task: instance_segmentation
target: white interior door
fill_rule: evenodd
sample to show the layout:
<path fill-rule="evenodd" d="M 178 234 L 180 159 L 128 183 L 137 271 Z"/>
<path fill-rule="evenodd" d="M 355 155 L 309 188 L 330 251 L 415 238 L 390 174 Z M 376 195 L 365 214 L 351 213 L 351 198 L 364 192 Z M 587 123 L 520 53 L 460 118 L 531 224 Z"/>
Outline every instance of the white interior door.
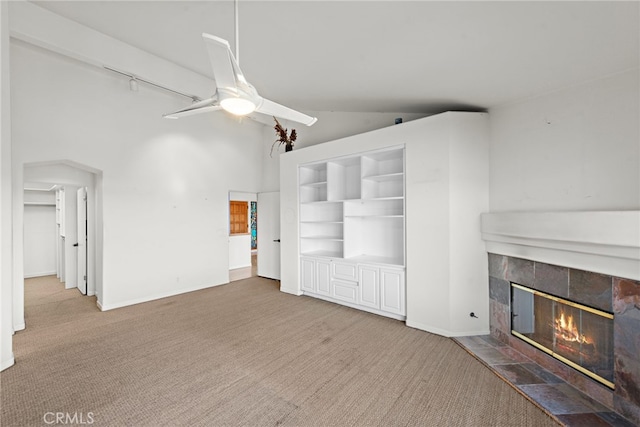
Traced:
<path fill-rule="evenodd" d="M 280 196 L 279 192 L 268 192 L 266 193 L 258 193 L 257 234 L 257 248 L 258 252 L 257 261 L 257 272 L 258 276 L 280 280 Z"/>
<path fill-rule="evenodd" d="M 77 287 L 82 294 L 87 295 L 87 191 L 85 187 L 82 187 L 77 190 L 77 241 L 76 245 L 77 253 Z"/>

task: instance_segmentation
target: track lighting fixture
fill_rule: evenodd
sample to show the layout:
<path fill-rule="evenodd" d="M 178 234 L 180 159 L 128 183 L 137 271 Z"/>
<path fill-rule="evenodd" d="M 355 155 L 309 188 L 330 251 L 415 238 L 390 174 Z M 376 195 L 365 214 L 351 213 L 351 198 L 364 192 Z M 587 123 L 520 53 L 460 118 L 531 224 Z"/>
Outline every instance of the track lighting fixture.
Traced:
<path fill-rule="evenodd" d="M 136 78 L 134 77 L 132 77 L 129 81 L 130 90 L 136 92 L 138 91 L 138 83 Z"/>
<path fill-rule="evenodd" d="M 104 69 L 123 75 L 129 78 L 130 91 L 138 91 L 139 85 L 140 82 L 156 87 L 160 89 L 180 95 L 191 99 L 195 102 L 202 101 L 199 97 L 181 92 L 161 85 L 140 77 L 129 72 L 123 71 L 104 65 L 103 66 Z"/>

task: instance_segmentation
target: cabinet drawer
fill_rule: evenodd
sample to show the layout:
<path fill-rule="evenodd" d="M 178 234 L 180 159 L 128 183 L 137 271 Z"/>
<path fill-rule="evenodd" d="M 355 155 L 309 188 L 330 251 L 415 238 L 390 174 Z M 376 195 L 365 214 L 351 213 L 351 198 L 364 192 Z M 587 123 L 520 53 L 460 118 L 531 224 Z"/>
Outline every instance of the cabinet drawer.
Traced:
<path fill-rule="evenodd" d="M 338 300 L 354 303 L 357 303 L 357 283 L 338 280 L 332 280 L 331 284 L 332 292 L 332 297 Z"/>
<path fill-rule="evenodd" d="M 337 262 L 333 261 L 332 264 L 332 276 L 335 278 L 350 281 L 358 281 L 357 267 L 356 264 Z"/>

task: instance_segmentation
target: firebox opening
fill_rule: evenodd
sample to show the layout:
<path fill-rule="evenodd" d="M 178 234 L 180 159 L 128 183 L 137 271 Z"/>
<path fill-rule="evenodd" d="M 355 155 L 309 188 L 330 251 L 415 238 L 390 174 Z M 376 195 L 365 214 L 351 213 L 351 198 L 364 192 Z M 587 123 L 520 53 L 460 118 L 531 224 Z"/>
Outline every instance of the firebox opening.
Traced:
<path fill-rule="evenodd" d="M 526 287 L 511 282 L 511 330 L 512 334 L 597 381 L 614 390 L 613 325 L 613 314 Z"/>

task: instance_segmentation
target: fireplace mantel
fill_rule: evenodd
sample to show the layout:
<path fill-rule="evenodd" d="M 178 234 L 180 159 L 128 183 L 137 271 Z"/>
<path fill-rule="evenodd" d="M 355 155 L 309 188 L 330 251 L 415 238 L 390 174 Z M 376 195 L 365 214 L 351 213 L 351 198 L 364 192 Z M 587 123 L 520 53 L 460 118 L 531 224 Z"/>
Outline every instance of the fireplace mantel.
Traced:
<path fill-rule="evenodd" d="M 640 211 L 574 211 L 572 212 L 508 212 L 483 214 L 481 218 L 481 232 L 488 252 L 611 275 L 640 281 Z"/>

